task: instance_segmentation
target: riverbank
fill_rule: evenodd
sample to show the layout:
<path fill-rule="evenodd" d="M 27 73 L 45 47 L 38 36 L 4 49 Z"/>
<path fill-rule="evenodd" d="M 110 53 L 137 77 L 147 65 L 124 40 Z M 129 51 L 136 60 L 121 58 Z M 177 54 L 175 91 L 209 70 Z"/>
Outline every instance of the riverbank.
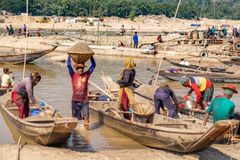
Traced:
<path fill-rule="evenodd" d="M 57 17 L 57 22 L 53 17 L 49 23 L 39 23 L 43 16 L 28 16 L 28 28 L 35 29 L 39 28 L 51 30 L 57 29 L 68 30 L 79 30 L 84 29 L 90 31 L 94 31 L 98 30 L 105 31 L 120 31 L 120 27 L 124 24 L 127 33 L 130 33 L 132 28 L 135 31 L 149 31 L 153 32 L 166 31 L 171 27 L 172 22 L 172 18 L 169 18 L 163 15 L 151 15 L 147 16 L 141 16 L 135 17 L 133 21 L 129 19 L 125 18 L 113 17 L 103 17 L 99 23 L 99 27 L 97 20 L 90 17 Z M 230 20 L 222 19 L 224 20 L 210 19 L 204 18 L 197 21 L 195 20 L 190 20 L 177 18 L 175 22 L 174 31 L 181 31 L 185 32 L 196 28 L 197 27 L 191 27 L 191 24 L 195 24 L 197 23 L 202 25 L 196 29 L 202 30 L 212 26 L 212 25 L 216 25 L 217 28 L 224 24 L 233 25 L 238 25 L 238 20 Z M 0 16 L 4 21 L 4 23 L 0 23 L 0 28 L 5 29 L 5 26 L 11 24 L 17 29 L 22 27 L 26 20 L 25 16 L 18 15 L 20 16 Z M 89 23 L 86 21 L 92 21 L 92 25 Z"/>
<path fill-rule="evenodd" d="M 86 160 L 127 160 L 125 159 L 134 160 L 139 160 L 140 157 L 143 160 L 202 160 L 226 160 L 231 158 L 234 159 L 239 159 L 240 155 L 239 151 L 240 147 L 240 144 L 226 145 L 222 145 L 216 144 L 208 149 L 202 152 L 191 154 L 186 154 L 174 153 L 166 151 L 148 148 L 144 149 L 113 150 L 103 151 L 83 152 L 79 152 L 73 151 L 69 149 L 64 149 L 51 147 L 47 147 L 35 145 L 25 145 L 21 148 L 20 153 L 20 158 L 23 160 L 65 160 L 79 160 L 77 159 Z M 18 147 L 16 144 L 0 144 L 0 160 L 17 160 Z"/>
<path fill-rule="evenodd" d="M 1 46 L 6 46 L 16 48 L 22 48 L 23 50 L 27 42 L 27 48 L 35 50 L 39 50 L 48 48 L 52 45 L 58 45 L 58 48 L 53 52 L 44 57 L 44 59 L 52 61 L 61 61 L 65 60 L 67 55 L 65 51 L 75 44 L 79 42 L 85 42 L 84 40 L 80 40 L 76 38 L 69 38 L 65 36 L 55 35 L 57 36 L 37 37 L 28 37 L 27 40 L 23 37 L 19 37 L 5 36 L 0 37 Z M 108 42 L 112 42 L 112 45 L 107 45 L 107 42 L 100 45 L 96 45 L 91 43 L 89 44 L 95 53 L 95 55 L 113 56 L 122 57 L 129 57 L 142 58 L 157 59 L 161 58 L 164 48 L 164 44 L 159 44 L 158 47 L 156 56 L 152 55 L 153 51 L 148 49 L 149 46 L 145 46 L 137 49 L 128 47 L 117 47 L 116 43 L 117 45 L 121 40 L 128 40 L 132 37 L 119 37 L 118 36 L 109 38 Z M 202 47 L 198 47 L 192 46 L 171 45 L 167 47 L 164 57 L 180 57 L 184 56 L 185 57 L 189 55 L 198 55 L 200 50 L 202 50 Z M 145 42 L 151 42 L 153 37 L 143 36 Z M 102 40 L 105 41 L 107 37 L 103 37 Z M 91 37 L 94 39 L 94 36 Z M 128 43 L 130 42 L 125 42 Z"/>

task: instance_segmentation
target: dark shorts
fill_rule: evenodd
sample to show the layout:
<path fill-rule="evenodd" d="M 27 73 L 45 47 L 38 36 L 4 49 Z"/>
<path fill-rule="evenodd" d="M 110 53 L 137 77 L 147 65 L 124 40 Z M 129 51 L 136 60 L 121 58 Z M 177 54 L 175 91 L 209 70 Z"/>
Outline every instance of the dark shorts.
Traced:
<path fill-rule="evenodd" d="M 212 99 L 214 91 L 214 87 L 212 83 L 211 86 L 211 87 L 206 89 L 203 94 L 203 100 L 207 102 L 210 102 Z"/>
<path fill-rule="evenodd" d="M 89 117 L 89 103 L 82 103 L 74 101 L 72 101 L 72 116 L 78 118 L 80 120 L 84 119 L 85 117 Z"/>

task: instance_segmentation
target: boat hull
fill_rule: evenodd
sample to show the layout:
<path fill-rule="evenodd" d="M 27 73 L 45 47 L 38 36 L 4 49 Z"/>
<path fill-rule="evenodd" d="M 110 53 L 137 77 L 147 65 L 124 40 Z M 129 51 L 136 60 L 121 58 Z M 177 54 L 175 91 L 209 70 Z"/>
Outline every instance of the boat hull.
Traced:
<path fill-rule="evenodd" d="M 3 117 L 8 127 L 12 134 L 14 140 L 17 141 L 21 136 L 21 141 L 30 144 L 52 145 L 56 144 L 65 143 L 67 140 L 71 135 L 71 133 L 76 126 L 77 124 L 77 120 L 73 118 L 48 118 L 41 120 L 28 119 L 28 118 L 24 119 L 20 119 L 16 116 L 18 111 L 17 108 L 13 110 L 9 111 L 10 110 L 5 107 L 5 105 L 2 100 L 1 102 L 0 109 Z M 7 104 L 11 103 L 9 99 L 6 104 Z M 29 118 L 33 118 L 35 117 L 31 117 Z"/>
<path fill-rule="evenodd" d="M 98 102 L 92 102 L 90 105 L 91 116 L 97 116 L 100 122 L 105 125 L 110 127 L 127 136 L 146 146 L 161 149 L 177 152 L 186 153 L 201 151 L 209 147 L 214 141 L 225 133 L 230 127 L 227 123 L 216 125 L 205 133 L 205 131 L 189 130 L 170 128 L 163 127 L 159 127 L 155 128 L 148 124 L 143 124 L 135 122 L 134 123 L 130 121 L 121 118 L 117 118 L 102 111 L 95 108 L 93 104 Z M 172 119 L 173 122 L 178 120 Z"/>
<path fill-rule="evenodd" d="M 176 81 L 180 81 L 181 77 L 186 76 L 190 76 L 194 77 L 199 76 L 205 77 L 212 81 L 214 83 L 240 83 L 240 75 L 236 75 L 232 74 L 230 75 L 218 73 L 212 74 L 211 73 L 205 74 L 191 72 L 187 73 L 183 72 L 175 73 L 168 73 L 163 70 L 159 72 L 159 76 L 160 75 L 165 78 L 171 80 Z"/>
<path fill-rule="evenodd" d="M 15 64 L 19 64 L 24 63 L 25 55 L 24 53 L 16 53 L 14 54 L 1 54 L 0 57 L 0 63 Z M 52 47 L 54 48 L 38 51 L 30 51 L 30 52 L 26 54 L 26 63 L 29 63 L 49 53 L 55 50 L 58 47 Z"/>

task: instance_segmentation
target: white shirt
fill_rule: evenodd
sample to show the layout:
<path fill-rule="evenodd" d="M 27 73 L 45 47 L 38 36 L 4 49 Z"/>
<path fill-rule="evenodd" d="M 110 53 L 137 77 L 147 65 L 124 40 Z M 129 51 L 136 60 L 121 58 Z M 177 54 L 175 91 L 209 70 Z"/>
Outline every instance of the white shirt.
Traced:
<path fill-rule="evenodd" d="M 6 74 L 3 74 L 2 79 L 1 86 L 4 87 L 9 87 L 9 84 L 12 83 L 12 79 L 10 75 Z"/>

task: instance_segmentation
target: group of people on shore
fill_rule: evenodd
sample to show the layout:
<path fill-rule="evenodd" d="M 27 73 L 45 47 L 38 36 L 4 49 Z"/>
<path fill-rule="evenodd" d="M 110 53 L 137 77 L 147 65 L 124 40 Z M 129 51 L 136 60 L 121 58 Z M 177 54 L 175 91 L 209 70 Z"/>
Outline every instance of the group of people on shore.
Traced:
<path fill-rule="evenodd" d="M 24 23 L 23 27 L 19 28 L 17 32 L 15 30 L 11 24 L 9 27 L 6 25 L 6 30 L 8 35 L 10 36 L 11 35 L 15 35 L 15 34 L 19 36 L 22 35 L 26 35 L 27 29 L 26 23 L 25 25 Z"/>
<path fill-rule="evenodd" d="M 23 26 L 18 29 L 14 29 L 12 25 L 8 26 L 6 24 L 6 27 L 7 35 L 12 36 L 13 34 L 13 36 L 15 35 L 20 36 L 24 35 L 25 37 L 27 33 L 27 36 L 41 36 L 41 28 L 38 28 L 35 32 L 31 33 L 30 34 L 28 28 L 27 30 L 27 26 L 25 23 Z"/>

